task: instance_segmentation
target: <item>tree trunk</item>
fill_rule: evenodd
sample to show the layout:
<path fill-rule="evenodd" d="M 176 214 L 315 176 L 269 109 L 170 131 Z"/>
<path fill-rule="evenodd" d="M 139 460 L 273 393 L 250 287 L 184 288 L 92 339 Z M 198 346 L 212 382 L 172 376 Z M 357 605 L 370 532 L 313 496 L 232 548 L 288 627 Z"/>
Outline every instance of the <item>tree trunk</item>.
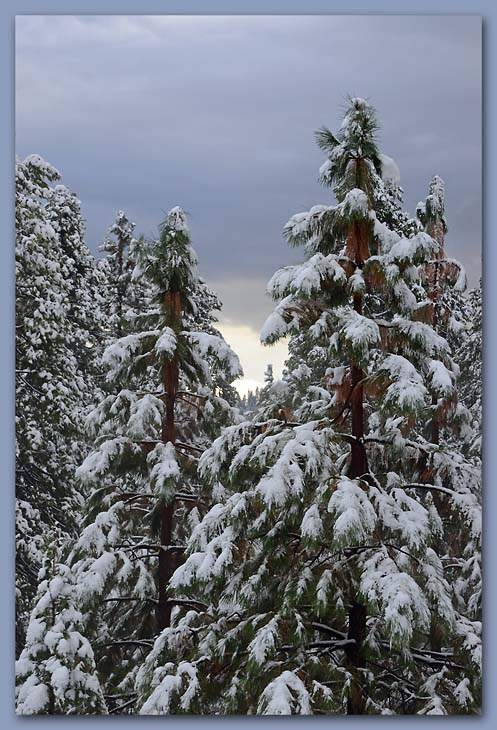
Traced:
<path fill-rule="evenodd" d="M 354 602 L 349 612 L 349 625 L 347 638 L 353 639 L 356 643 L 346 646 L 345 651 L 347 657 L 353 669 L 353 679 L 349 694 L 347 705 L 347 714 L 354 714 L 352 715 L 364 714 L 365 708 L 365 698 L 362 686 L 362 678 L 358 670 L 365 667 L 365 662 L 361 652 L 362 645 L 366 632 L 366 609 L 364 605 Z"/>
<path fill-rule="evenodd" d="M 368 472 L 365 447 L 363 442 L 364 434 L 364 418 L 363 387 L 364 371 L 351 361 L 351 385 L 352 389 L 351 408 L 351 418 L 352 436 L 356 439 L 352 442 L 351 449 L 351 459 L 349 467 L 348 474 L 351 478 L 361 477 Z M 363 308 L 363 299 L 362 295 L 354 295 L 353 300 L 354 309 L 358 314 L 362 314 Z"/>
<path fill-rule="evenodd" d="M 348 473 L 349 478 L 363 477 L 368 470 L 365 448 L 363 440 L 364 434 L 363 382 L 364 372 L 353 364 L 351 366 L 351 385 L 353 389 L 353 393 L 351 401 L 352 434 L 355 438 L 351 445 L 351 458 Z"/>
<path fill-rule="evenodd" d="M 364 680 L 360 670 L 366 665 L 362 653 L 362 645 L 366 632 L 366 619 L 367 615 L 365 606 L 353 600 L 348 617 L 348 638 L 356 640 L 354 644 L 347 647 L 346 651 L 353 679 L 349 694 L 347 706 L 347 714 L 359 715 L 365 713 L 365 698 L 362 684 Z M 351 428 L 354 439 L 351 446 L 351 454 L 348 475 L 352 479 L 362 477 L 368 472 L 367 458 L 364 441 L 364 409 L 363 386 L 364 372 L 356 363 L 350 362 L 352 395 L 351 402 Z M 353 223 L 350 229 L 347 241 L 346 253 L 356 264 L 360 269 L 369 255 L 369 236 L 370 230 L 368 224 L 364 222 Z M 353 307 L 358 314 L 363 315 L 363 295 L 356 294 L 353 298 Z"/>
<path fill-rule="evenodd" d="M 440 281 L 439 262 L 444 259 L 444 237 L 443 226 L 439 220 L 428 227 L 428 234 L 438 242 L 439 248 L 433 268 L 428 277 L 429 287 L 428 295 L 433 304 L 432 325 L 433 329 L 436 331 L 438 327 L 438 314 L 437 307 L 439 303 L 440 295 Z M 432 616 L 430 624 L 430 647 L 432 651 L 441 652 L 443 643 L 443 629 L 437 621 L 436 617 Z M 437 396 L 433 394 L 431 403 L 433 410 L 431 422 L 431 443 L 439 446 L 440 440 L 440 425 L 438 415 L 436 411 L 438 400 Z M 434 493 L 434 499 L 435 505 L 441 517 L 448 512 L 443 495 L 439 493 Z"/>
<path fill-rule="evenodd" d="M 352 395 L 351 404 L 352 436 L 356 438 L 351 447 L 351 457 L 348 474 L 352 478 L 360 477 L 367 473 L 367 462 L 365 448 L 363 441 L 364 435 L 364 422 L 363 389 L 362 381 L 364 377 L 363 370 L 353 362 L 350 362 Z M 346 255 L 354 261 L 358 268 L 362 268 L 364 262 L 369 256 L 369 236 L 370 230 L 367 222 L 356 222 L 351 225 L 347 238 Z M 355 294 L 353 298 L 353 308 L 361 316 L 363 312 L 363 295 Z"/>
<path fill-rule="evenodd" d="M 436 332 L 438 325 L 438 313 L 437 308 L 440 298 L 440 277 L 439 264 L 445 258 L 444 249 L 444 229 L 441 221 L 437 220 L 428 226 L 427 233 L 438 242 L 439 247 L 433 267 L 429 272 L 428 277 L 428 295 L 433 304 L 432 326 Z M 433 395 L 432 400 L 433 412 L 431 426 L 431 442 L 438 445 L 440 436 L 440 428 L 436 408 L 438 401 L 437 397 Z"/>
<path fill-rule="evenodd" d="M 165 549 L 172 544 L 174 510 L 173 502 L 162 506 L 160 529 L 160 539 L 161 549 L 159 553 L 158 570 L 158 590 L 157 627 L 159 632 L 170 625 L 171 615 L 171 605 L 168 600 L 168 584 L 174 570 L 174 553 Z M 171 361 L 164 361 L 162 369 L 162 382 L 164 391 L 167 395 L 165 401 L 165 411 L 162 423 L 162 441 L 166 443 L 170 442 L 174 444 L 176 439 L 175 416 L 175 401 L 179 383 L 179 362 L 178 357 L 176 353 Z M 179 292 L 166 292 L 164 300 L 168 323 L 176 332 L 181 319 L 181 305 Z"/>

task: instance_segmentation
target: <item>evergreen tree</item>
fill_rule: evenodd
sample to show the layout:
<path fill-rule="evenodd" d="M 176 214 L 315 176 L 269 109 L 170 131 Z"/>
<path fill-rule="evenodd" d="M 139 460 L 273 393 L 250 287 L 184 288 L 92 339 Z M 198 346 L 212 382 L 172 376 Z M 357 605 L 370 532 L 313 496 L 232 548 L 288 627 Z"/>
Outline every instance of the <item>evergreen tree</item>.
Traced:
<path fill-rule="evenodd" d="M 76 527 L 82 497 L 74 485 L 74 470 L 85 454 L 85 444 L 81 432 L 83 413 L 95 396 L 96 387 L 91 370 L 93 339 L 93 332 L 98 326 L 97 278 L 94 262 L 83 241 L 83 228 L 78 201 L 63 185 L 50 186 L 59 178 L 58 172 L 36 154 L 16 163 L 16 494 L 17 498 L 16 515 L 17 643 L 20 648 L 36 585 L 36 578 L 42 559 L 42 547 L 47 535 L 57 527 L 68 533 Z"/>
<path fill-rule="evenodd" d="M 205 515 L 190 536 L 187 560 L 170 579 L 178 601 L 203 601 L 205 608 L 189 604 L 160 635 L 137 676 L 138 707 L 143 714 L 182 712 L 254 714 L 366 713 L 445 714 L 477 711 L 480 701 L 479 470 L 448 444 L 433 443 L 424 436 L 424 424 L 432 415 L 432 398 L 455 400 L 456 368 L 446 339 L 432 328 L 432 302 L 422 295 L 422 272 L 439 251 L 439 242 L 422 230 L 406 239 L 376 217 L 375 180 L 381 176 L 381 160 L 376 141 L 377 121 L 373 108 L 362 99 L 352 99 L 339 132 L 319 131 L 318 143 L 329 154 L 321 178 L 333 188 L 338 205 L 317 207 L 293 217 L 284 229 L 291 244 L 304 244 L 307 260 L 276 272 L 268 288 L 278 303 L 261 334 L 266 343 L 307 331 L 331 362 L 319 407 L 293 421 L 279 419 L 229 426 L 200 460 L 200 472 L 208 484 L 224 484 L 227 495 Z M 430 648 L 430 627 L 435 619 L 442 626 L 440 651 Z M 454 553 L 449 538 L 452 522 L 459 527 L 459 552 Z M 449 507 L 440 514 L 434 497 L 444 494 Z"/>
<path fill-rule="evenodd" d="M 274 381 L 273 368 L 272 364 L 268 364 L 266 370 L 264 374 L 264 383 L 266 387 L 270 387 L 273 385 Z"/>
<path fill-rule="evenodd" d="M 60 550 L 56 541 L 52 541 L 44 557 L 44 565 L 40 572 L 40 582 L 34 608 L 31 614 L 25 647 L 16 663 L 16 712 L 23 715 L 40 714 L 105 714 L 107 710 L 95 666 L 93 651 L 86 637 L 81 632 L 84 623 L 78 593 L 78 587 L 69 568 L 58 561 Z"/>
<path fill-rule="evenodd" d="M 95 652 L 98 673 L 108 696 L 109 712 L 128 712 L 133 704 L 133 681 L 158 631 L 169 625 L 177 602 L 168 591 L 168 580 L 181 559 L 187 534 L 219 494 L 201 489 L 196 476 L 197 458 L 236 414 L 220 394 L 217 382 L 229 383 L 241 374 L 239 360 L 213 326 L 213 316 L 208 313 L 208 304 L 214 297 L 197 275 L 196 260 L 183 210 L 174 207 L 162 227 L 159 239 L 145 246 L 138 265 L 150 290 L 150 307 L 134 317 L 133 332 L 107 346 L 103 358 L 111 391 L 88 416 L 88 428 L 96 447 L 77 471 L 81 483 L 93 488 L 82 533 L 73 544 L 69 544 L 63 561 L 78 589 L 78 599 L 84 610 L 84 628 Z M 66 711 L 81 712 L 81 707 L 67 707 Z"/>
<path fill-rule="evenodd" d="M 459 263 L 445 256 L 445 236 L 448 230 L 445 214 L 445 182 L 436 174 L 430 182 L 429 193 L 424 202 L 417 203 L 417 216 L 421 226 L 439 244 L 434 258 L 426 263 L 421 270 L 421 278 L 430 303 L 426 313 L 435 332 L 443 335 L 453 345 L 454 333 L 460 333 L 464 328 L 464 316 L 462 312 L 463 292 L 466 286 L 466 278 L 464 270 Z M 434 445 L 444 441 L 458 449 L 467 441 L 471 439 L 471 431 L 469 413 L 459 397 L 455 398 L 453 390 L 443 393 L 433 393 L 431 418 L 429 424 L 429 439 Z M 459 551 L 459 524 L 452 522 L 444 535 L 440 536 L 438 552 L 443 552 L 444 546 L 454 553 Z M 433 615 L 430 630 L 430 646 L 433 651 L 440 651 L 443 641 L 443 627 Z M 438 513 L 446 519 L 450 509 L 450 504 L 446 495 L 439 493 L 433 495 Z M 456 364 L 455 375 L 459 376 L 459 368 Z M 450 429 L 444 428 L 449 423 Z"/>
<path fill-rule="evenodd" d="M 243 416 L 249 416 L 254 415 L 257 411 L 259 404 L 261 393 L 261 389 L 257 386 L 254 392 L 251 388 L 248 390 L 246 395 L 240 400 L 240 411 Z"/>
<path fill-rule="evenodd" d="M 454 331 L 458 331 L 463 328 L 461 310 L 461 293 L 466 288 L 466 276 L 464 270 L 459 263 L 445 257 L 445 235 L 448 229 L 445 214 L 445 183 L 439 176 L 435 175 L 432 179 L 429 188 L 429 194 L 424 202 L 417 203 L 417 216 L 426 231 L 439 245 L 433 260 L 427 262 L 423 269 L 422 273 L 430 303 L 431 323 L 435 331 L 447 337 Z M 449 404 L 445 398 L 439 398 L 435 393 L 432 400 L 433 412 L 431 420 L 431 443 L 440 443 L 440 432 Z M 459 416 L 464 418 L 465 414 L 460 413 Z M 455 414 L 451 408 L 451 416 Z"/>
<path fill-rule="evenodd" d="M 331 368 L 339 368 L 346 363 L 346 356 L 338 351 L 331 360 L 329 349 L 326 345 L 326 337 L 322 344 L 317 337 L 304 329 L 290 334 L 288 348 L 289 355 L 282 381 L 279 385 L 274 399 L 273 415 L 282 410 L 288 417 L 295 412 L 299 418 L 311 412 L 317 413 L 319 409 L 328 407 L 329 391 L 328 376 Z M 400 237 L 410 238 L 423 228 L 419 219 L 412 219 L 402 208 L 404 191 L 400 185 L 400 172 L 394 160 L 386 155 L 380 153 L 381 171 L 374 169 L 370 170 L 370 179 L 376 219 L 385 224 Z M 284 234 L 292 244 L 295 226 L 308 220 L 309 215 L 305 213 L 294 216 L 285 227 Z M 330 162 L 328 158 L 320 168 L 320 181 L 326 185 L 333 185 L 333 180 L 330 176 Z M 384 307 L 383 299 L 377 295 L 371 296 L 367 295 L 369 307 L 381 311 Z M 311 210 L 310 219 L 315 215 L 319 215 L 320 205 Z M 416 290 L 416 285 L 412 282 L 412 289 Z M 421 290 L 421 299 L 426 298 Z M 270 411 L 266 410 L 266 415 L 270 415 Z"/>
<path fill-rule="evenodd" d="M 274 380 L 272 365 L 268 365 L 264 375 L 264 386 L 258 391 L 257 396 L 254 402 L 254 411 L 247 410 L 245 415 L 250 416 L 255 420 L 265 420 L 273 418 L 291 419 L 292 412 L 290 405 L 290 389 L 288 384 L 284 379 Z"/>
<path fill-rule="evenodd" d="M 140 302 L 136 300 L 136 282 L 133 278 L 133 274 L 140 251 L 144 244 L 144 239 L 136 240 L 133 236 L 135 225 L 127 217 L 123 211 L 118 211 L 115 219 L 100 249 L 106 256 L 98 263 L 105 278 L 105 283 L 108 317 L 107 328 L 110 337 L 119 337 L 130 329 L 130 324 L 125 320 L 129 310 L 135 311 Z"/>

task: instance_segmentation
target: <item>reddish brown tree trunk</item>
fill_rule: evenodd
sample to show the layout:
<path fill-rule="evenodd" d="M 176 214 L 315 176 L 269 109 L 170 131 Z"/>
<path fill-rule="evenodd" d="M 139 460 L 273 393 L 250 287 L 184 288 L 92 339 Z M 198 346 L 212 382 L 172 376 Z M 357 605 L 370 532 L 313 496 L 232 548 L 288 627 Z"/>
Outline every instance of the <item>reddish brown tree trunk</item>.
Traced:
<path fill-rule="evenodd" d="M 174 511 L 173 502 L 162 506 L 160 529 L 160 548 L 158 566 L 158 591 L 157 626 L 159 632 L 170 625 L 171 617 L 171 605 L 168 599 L 168 584 L 174 570 L 174 553 L 167 549 L 172 543 L 174 520 Z M 164 361 L 162 369 L 162 379 L 163 389 L 166 394 L 164 415 L 162 423 L 162 439 L 164 443 L 170 442 L 174 444 L 176 439 L 175 414 L 175 401 L 179 383 L 179 363 L 177 353 L 171 361 Z M 179 292 L 167 292 L 164 299 L 168 324 L 177 332 L 181 318 L 181 304 Z"/>
<path fill-rule="evenodd" d="M 428 225 L 427 233 L 438 242 L 439 247 L 433 267 L 429 272 L 428 279 L 428 295 L 433 304 L 432 325 L 436 331 L 438 324 L 438 313 L 437 309 L 440 298 L 440 263 L 444 258 L 444 230 L 441 220 Z M 431 424 L 431 442 L 438 445 L 440 437 L 440 429 L 439 420 L 436 412 L 436 408 L 438 401 L 437 397 L 433 395 L 432 400 L 433 412 Z"/>
<path fill-rule="evenodd" d="M 438 326 L 438 307 L 440 296 L 440 261 L 444 259 L 444 233 L 442 223 L 439 221 L 428 226 L 428 234 L 437 241 L 439 245 L 439 249 L 433 267 L 428 277 L 428 282 L 429 286 L 428 295 L 433 304 L 432 327 L 436 330 Z M 440 624 L 435 617 L 432 617 L 430 625 L 430 647 L 432 651 L 441 652 L 443 641 L 443 630 Z M 433 410 L 431 422 L 431 443 L 438 445 L 440 442 L 440 427 L 439 418 L 437 412 L 438 398 L 434 394 L 431 401 Z M 434 498 L 435 506 L 442 517 L 447 510 L 443 496 L 439 493 L 434 493 Z"/>
<path fill-rule="evenodd" d="M 351 419 L 352 435 L 354 439 L 351 446 L 351 457 L 348 474 L 351 478 L 362 477 L 367 471 L 367 462 L 365 448 L 363 440 L 364 436 L 364 417 L 363 384 L 364 374 L 363 370 L 351 361 L 351 385 L 352 389 L 351 408 Z M 363 305 L 363 297 L 355 294 L 353 302 L 355 311 L 362 315 Z"/>

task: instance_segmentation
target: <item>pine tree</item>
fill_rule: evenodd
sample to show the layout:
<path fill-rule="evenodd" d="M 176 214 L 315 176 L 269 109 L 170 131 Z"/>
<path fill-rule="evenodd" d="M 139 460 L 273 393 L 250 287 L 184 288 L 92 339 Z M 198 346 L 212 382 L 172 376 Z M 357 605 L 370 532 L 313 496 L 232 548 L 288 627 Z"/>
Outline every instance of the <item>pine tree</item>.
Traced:
<path fill-rule="evenodd" d="M 275 418 L 280 418 L 286 420 L 291 419 L 292 412 L 291 407 L 290 387 L 284 378 L 275 381 L 274 378 L 272 365 L 268 365 L 264 375 L 264 386 L 260 389 L 254 402 L 254 411 L 247 409 L 244 415 L 260 421 Z"/>
<path fill-rule="evenodd" d="M 329 157 L 321 173 L 323 182 L 332 186 L 338 203 L 295 215 L 284 229 L 290 243 L 305 246 L 306 261 L 277 271 L 268 288 L 278 303 L 261 334 L 267 343 L 306 331 L 332 362 L 319 408 L 299 415 L 301 420 L 277 419 L 229 426 L 200 460 L 200 472 L 209 485 L 223 483 L 227 495 L 205 515 L 191 535 L 186 562 L 176 570 L 170 582 L 179 601 L 201 600 L 207 608 L 189 605 L 159 637 L 137 677 L 138 706 L 143 714 L 182 712 L 255 714 L 368 713 L 441 714 L 477 711 L 480 701 L 480 577 L 478 560 L 480 521 L 478 469 L 447 443 L 435 444 L 424 436 L 424 423 L 431 417 L 433 397 L 455 400 L 456 368 L 447 342 L 432 326 L 430 300 L 423 296 L 422 273 L 439 252 L 439 243 L 425 231 L 405 239 L 376 217 L 375 179 L 381 176 L 381 159 L 376 142 L 377 122 L 373 108 L 362 99 L 351 99 L 339 133 L 321 130 L 317 140 Z M 435 618 L 443 627 L 440 652 L 430 649 L 430 626 Z M 448 538 L 451 522 L 459 525 L 459 553 L 451 553 Z M 444 494 L 450 509 L 439 514 L 433 495 Z"/>
<path fill-rule="evenodd" d="M 272 364 L 268 364 L 266 370 L 264 374 L 264 385 L 270 387 L 274 382 L 273 368 Z"/>
<path fill-rule="evenodd" d="M 273 415 L 280 409 L 288 415 L 294 412 L 305 417 L 308 412 L 316 413 L 322 408 L 327 409 L 329 397 L 328 374 L 331 367 L 338 368 L 337 373 L 341 372 L 340 367 L 346 363 L 346 358 L 343 353 L 337 353 L 331 361 L 329 351 L 311 334 L 304 330 L 290 334 L 288 346 L 289 355 L 277 395 L 278 407 L 273 407 Z M 400 172 L 394 160 L 386 155 L 380 153 L 381 174 L 375 169 L 370 171 L 371 186 L 376 219 L 385 224 L 400 237 L 410 238 L 423 229 L 419 219 L 412 219 L 402 208 L 404 192 L 400 184 Z M 324 185 L 333 185 L 333 181 L 329 176 L 329 159 L 320 167 L 320 178 Z M 306 214 L 297 214 L 288 222 L 285 232 L 291 240 L 295 223 L 305 220 Z M 369 307 L 376 306 L 381 312 L 382 301 L 369 298 Z M 312 210 L 319 215 L 319 206 Z"/>
<path fill-rule="evenodd" d="M 105 284 L 107 308 L 107 329 L 109 338 L 119 337 L 131 330 L 130 316 L 137 313 L 143 305 L 143 293 L 133 275 L 141 250 L 145 244 L 143 237 L 137 240 L 133 236 L 135 224 L 130 221 L 123 211 L 118 211 L 115 219 L 100 249 L 106 256 L 98 263 L 105 279 Z"/>
<path fill-rule="evenodd" d="M 94 362 L 92 350 L 86 346 L 94 344 L 92 331 L 98 328 L 97 276 L 94 261 L 83 240 L 84 231 L 78 199 L 62 185 L 50 185 L 59 178 L 59 173 L 36 154 L 16 163 L 16 487 L 17 503 L 16 507 L 17 643 L 20 648 L 37 582 L 36 578 L 42 559 L 42 547 L 47 535 L 57 527 L 68 533 L 76 527 L 82 496 L 74 485 L 74 470 L 85 454 L 85 444 L 81 434 L 82 415 L 95 396 L 96 384 L 91 369 Z"/>
<path fill-rule="evenodd" d="M 417 216 L 426 231 L 439 245 L 434 259 L 426 263 L 423 272 L 423 276 L 430 303 L 431 323 L 435 331 L 448 336 L 450 332 L 461 327 L 461 316 L 457 314 L 461 302 L 459 293 L 466 288 L 466 276 L 464 270 L 459 263 L 445 257 L 445 235 L 448 229 L 445 214 L 445 183 L 439 176 L 435 175 L 432 179 L 429 188 L 429 194 L 424 202 L 417 203 Z M 433 411 L 431 422 L 431 443 L 439 444 L 440 439 L 440 430 L 448 404 L 446 399 L 440 398 L 435 394 L 432 401 Z"/>
<path fill-rule="evenodd" d="M 150 290 L 150 308 L 134 318 L 133 332 L 108 345 L 103 356 L 110 392 L 88 416 L 88 428 L 96 447 L 76 472 L 85 489 L 92 488 L 82 533 L 69 547 L 63 562 L 78 589 L 78 599 L 84 610 L 84 629 L 94 651 L 99 675 L 108 697 L 109 712 L 126 712 L 133 704 L 133 681 L 158 631 L 169 625 L 176 601 L 168 591 L 169 578 L 181 559 L 187 534 L 217 496 L 216 488 L 212 493 L 200 487 L 196 474 L 197 458 L 236 414 L 219 393 L 221 381 L 228 384 L 241 373 L 238 359 L 215 329 L 207 307 L 214 297 L 197 275 L 196 260 L 183 210 L 174 207 L 162 227 L 159 239 L 145 246 L 138 265 Z M 79 712 L 81 708 L 66 706 L 66 712 Z"/>
<path fill-rule="evenodd" d="M 40 714 L 106 714 L 107 709 L 96 670 L 93 651 L 87 639 L 81 631 L 84 623 L 78 593 L 78 587 L 69 568 L 59 561 L 61 551 L 56 539 L 52 541 L 44 555 L 44 564 L 40 572 L 40 582 L 34 608 L 31 614 L 25 646 L 16 664 L 16 712 L 23 715 Z"/>

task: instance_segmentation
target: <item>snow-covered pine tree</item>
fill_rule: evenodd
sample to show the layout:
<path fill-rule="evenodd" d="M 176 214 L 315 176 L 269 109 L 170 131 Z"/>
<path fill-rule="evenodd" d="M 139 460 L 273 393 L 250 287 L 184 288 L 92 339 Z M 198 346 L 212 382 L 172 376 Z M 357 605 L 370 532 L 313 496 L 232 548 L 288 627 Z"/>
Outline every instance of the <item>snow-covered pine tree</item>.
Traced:
<path fill-rule="evenodd" d="M 241 412 L 246 416 L 251 416 L 256 413 L 259 406 L 261 392 L 261 388 L 257 386 L 255 390 L 249 389 L 243 399 L 241 403 Z"/>
<path fill-rule="evenodd" d="M 68 343 L 76 358 L 81 375 L 84 379 L 86 398 L 81 404 L 82 409 L 95 404 L 95 400 L 100 395 L 98 383 L 101 375 L 99 364 L 102 352 L 102 343 L 101 332 L 106 323 L 105 297 L 102 293 L 104 279 L 95 259 L 85 242 L 85 223 L 81 214 L 81 203 L 75 194 L 70 192 L 66 186 L 59 184 L 49 190 L 47 197 L 46 213 L 60 243 L 62 253 L 67 263 L 69 282 L 69 305 L 67 316 L 71 324 L 72 330 Z"/>
<path fill-rule="evenodd" d="M 445 235 L 447 231 L 447 224 L 445 214 L 445 184 L 440 176 L 435 175 L 430 182 L 429 193 L 424 202 L 419 202 L 416 211 L 419 220 L 424 229 L 439 244 L 434 259 L 426 263 L 422 271 L 423 279 L 431 304 L 431 323 L 435 331 L 447 337 L 454 331 L 459 331 L 463 328 L 461 312 L 461 293 L 466 287 L 466 274 L 459 262 L 445 257 Z M 453 403 L 449 403 L 447 398 L 440 398 L 438 394 L 434 394 L 432 402 L 433 410 L 431 421 L 431 443 L 439 444 L 440 438 L 440 430 L 447 417 L 447 411 Z M 449 417 L 454 416 L 454 408 L 451 408 Z M 466 414 L 459 414 L 463 419 Z"/>
<path fill-rule="evenodd" d="M 273 369 L 269 363 L 264 374 L 264 386 L 260 388 L 255 401 L 255 409 L 251 411 L 248 407 L 244 414 L 246 417 L 261 421 L 273 418 L 291 420 L 292 412 L 292 404 L 291 389 L 285 377 L 289 374 L 285 371 L 281 379 L 274 380 Z"/>
<path fill-rule="evenodd" d="M 52 539 L 43 557 L 43 565 L 39 575 L 40 581 L 34 607 L 31 614 L 25 645 L 16 664 L 16 712 L 21 715 L 42 714 L 106 714 L 107 710 L 96 669 L 93 651 L 86 637 L 82 633 L 84 621 L 76 583 L 72 572 L 66 565 L 60 562 L 61 552 L 57 539 Z"/>
<path fill-rule="evenodd" d="M 462 301 L 462 293 L 466 286 L 466 276 L 464 270 L 458 262 L 445 258 L 445 236 L 448 230 L 445 213 L 445 184 L 440 176 L 435 175 L 430 182 L 428 197 L 417 204 L 416 214 L 421 226 L 438 244 L 438 249 L 433 259 L 427 262 L 421 269 L 421 277 L 430 303 L 429 310 L 429 320 L 435 332 L 443 335 L 449 341 L 455 339 L 450 336 L 463 330 Z M 438 445 L 442 439 L 448 439 L 462 448 L 463 442 L 470 439 L 469 413 L 451 389 L 448 393 L 432 393 L 432 411 L 429 425 L 429 441 Z M 454 546 L 458 545 L 459 529 L 457 522 L 452 522 L 448 529 L 439 536 L 440 541 L 436 552 L 452 552 Z M 443 642 L 443 627 L 433 615 L 430 630 L 430 646 L 432 650 L 439 651 Z M 433 496 L 438 513 L 446 519 L 450 506 L 446 494 L 436 492 Z M 450 429 L 444 431 L 444 426 L 450 423 Z M 455 374 L 459 375 L 458 366 Z"/>
<path fill-rule="evenodd" d="M 332 365 L 337 368 L 345 363 L 344 353 L 338 353 L 334 361 L 330 361 L 330 354 L 326 346 L 322 346 L 314 337 L 304 329 L 298 332 L 290 334 L 288 345 L 289 354 L 282 380 L 278 385 L 278 392 L 274 400 L 278 401 L 278 407 L 275 412 L 281 407 L 287 414 L 294 410 L 304 413 L 317 410 L 323 404 L 326 408 L 327 397 L 326 373 Z M 413 219 L 402 207 L 404 194 L 400 182 L 400 172 L 395 160 L 384 154 L 380 154 L 381 174 L 371 169 L 371 183 L 375 214 L 378 221 L 385 224 L 401 237 L 410 238 L 423 228 L 419 219 Z M 320 167 L 320 178 L 325 185 L 334 184 L 328 177 L 328 160 Z M 285 230 L 291 238 L 293 229 L 293 219 Z M 381 307 L 381 300 L 377 300 L 376 304 Z M 370 307 L 375 304 L 370 299 Z"/>
<path fill-rule="evenodd" d="M 121 389 L 106 396 L 88 417 L 88 428 L 96 446 L 76 473 L 86 488 L 93 488 L 81 536 L 66 551 L 63 562 L 78 588 L 78 599 L 84 613 L 84 629 L 95 653 L 99 676 L 108 696 L 109 712 L 129 710 L 133 703 L 133 679 L 157 632 L 169 624 L 173 607 L 178 603 L 168 592 L 168 580 L 181 558 L 184 542 L 194 524 L 218 496 L 215 488 L 212 493 L 201 489 L 196 476 L 197 458 L 235 414 L 218 392 L 212 373 L 227 383 L 242 374 L 238 359 L 221 336 L 214 331 L 206 306 L 202 311 L 196 307 L 199 301 L 206 305 L 207 289 L 197 275 L 196 260 L 183 210 L 175 208 L 168 214 L 159 238 L 145 247 L 139 266 L 151 292 L 149 309 L 134 318 L 133 332 L 108 345 L 103 357 L 109 385 L 116 384 Z M 186 605 L 198 605 L 190 599 Z"/>
<path fill-rule="evenodd" d="M 57 527 L 69 532 L 76 527 L 81 497 L 74 485 L 74 470 L 85 454 L 85 443 L 81 433 L 82 413 L 95 396 L 95 385 L 91 371 L 92 352 L 84 345 L 93 344 L 92 332 L 98 325 L 97 279 L 94 262 L 83 241 L 83 229 L 78 200 L 62 185 L 50 185 L 60 177 L 57 171 L 36 154 L 16 163 L 16 486 L 17 503 L 16 514 L 16 571 L 18 604 L 17 621 L 17 642 L 19 651 L 37 583 L 37 575 L 42 559 L 42 547 L 47 535 Z"/>
<path fill-rule="evenodd" d="M 105 239 L 100 248 L 105 255 L 98 264 L 105 278 L 105 284 L 107 311 L 107 325 L 108 335 L 111 339 L 127 333 L 130 329 L 129 315 L 135 313 L 140 307 L 142 298 L 137 290 L 139 286 L 133 276 L 139 254 L 145 243 L 143 238 L 138 240 L 133 237 L 135 224 L 131 222 L 123 211 L 118 211 L 114 222 L 111 226 Z"/>
<path fill-rule="evenodd" d="M 423 423 L 430 418 L 432 394 L 446 397 L 454 392 L 456 371 L 446 340 L 431 327 L 430 300 L 419 300 L 421 268 L 437 254 L 439 244 L 424 231 L 405 239 L 376 218 L 373 179 L 382 172 L 376 140 L 377 123 L 374 109 L 362 99 L 352 99 L 338 134 L 322 129 L 317 140 L 329 155 L 321 176 L 334 190 L 338 205 L 317 207 L 293 217 L 284 230 L 291 243 L 305 245 L 306 261 L 276 272 L 268 288 L 278 302 L 261 335 L 267 343 L 306 329 L 328 353 L 331 363 L 345 354 L 345 363 L 329 369 L 320 407 L 295 421 L 247 422 L 227 428 L 200 460 L 200 472 L 209 483 L 230 487 L 225 498 L 207 513 L 191 534 L 186 561 L 170 580 L 179 600 L 203 600 L 207 609 L 191 607 L 160 635 L 137 677 L 138 706 L 144 715 L 173 712 L 295 714 L 328 713 L 444 714 L 477 711 L 480 701 L 480 639 L 478 543 L 480 527 L 479 472 L 459 451 L 424 438 Z M 450 520 L 459 526 L 461 552 L 457 555 L 436 552 Z M 430 648 L 429 630 L 433 617 L 443 625 L 443 645 L 437 653 Z M 448 497 L 450 513 L 439 515 L 432 494 L 441 492 Z"/>

